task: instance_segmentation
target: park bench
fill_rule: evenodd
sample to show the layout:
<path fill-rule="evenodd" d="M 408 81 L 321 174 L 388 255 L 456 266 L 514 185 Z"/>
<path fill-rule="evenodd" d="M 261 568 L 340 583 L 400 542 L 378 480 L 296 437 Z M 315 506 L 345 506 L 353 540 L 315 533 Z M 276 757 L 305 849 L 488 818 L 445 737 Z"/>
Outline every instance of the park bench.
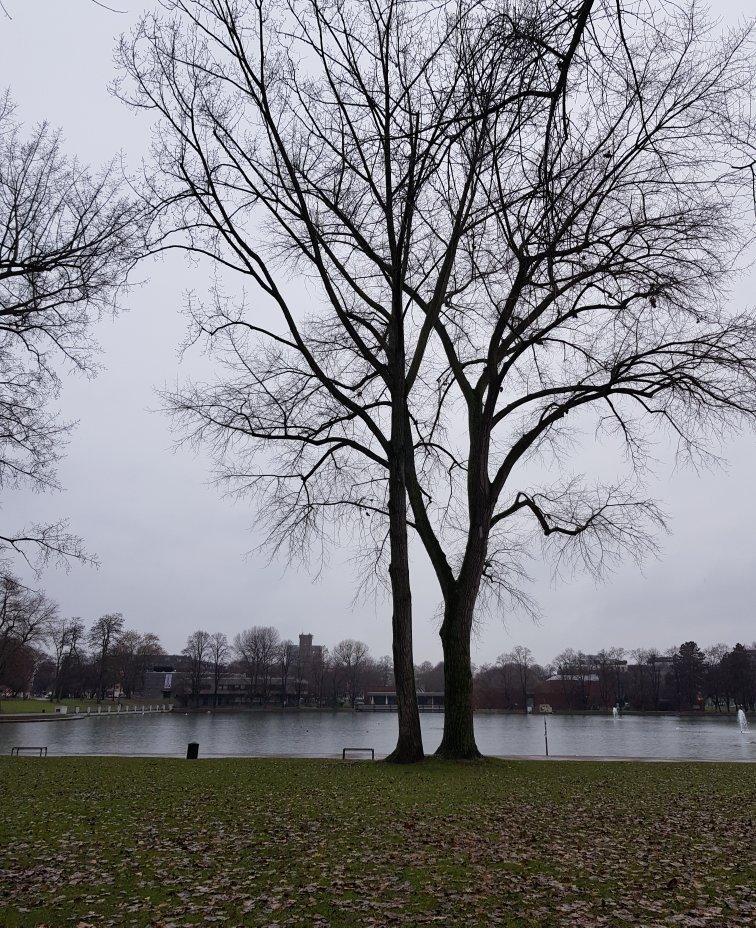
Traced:
<path fill-rule="evenodd" d="M 14 746 L 11 750 L 11 756 L 20 756 L 21 752 L 37 752 L 39 757 L 47 756 L 48 749 L 47 746 Z"/>
<path fill-rule="evenodd" d="M 375 758 L 374 748 L 361 747 L 345 747 L 342 751 L 342 760 L 345 760 L 347 752 L 361 752 L 363 753 L 370 752 L 372 760 L 376 759 Z"/>

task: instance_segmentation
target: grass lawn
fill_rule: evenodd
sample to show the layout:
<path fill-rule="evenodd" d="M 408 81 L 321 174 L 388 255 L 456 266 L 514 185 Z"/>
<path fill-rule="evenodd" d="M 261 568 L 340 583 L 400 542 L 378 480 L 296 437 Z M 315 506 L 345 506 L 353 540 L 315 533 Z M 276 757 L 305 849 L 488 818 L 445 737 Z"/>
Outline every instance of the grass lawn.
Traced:
<path fill-rule="evenodd" d="M 22 926 L 238 926 L 442 926 L 629 926 L 756 926 L 755 765 L 520 762 L 490 761 L 473 764 L 428 763 L 410 769 L 383 764 L 296 760 L 197 760 L 82 758 L 15 759 L 0 758 L 0 926 Z"/>

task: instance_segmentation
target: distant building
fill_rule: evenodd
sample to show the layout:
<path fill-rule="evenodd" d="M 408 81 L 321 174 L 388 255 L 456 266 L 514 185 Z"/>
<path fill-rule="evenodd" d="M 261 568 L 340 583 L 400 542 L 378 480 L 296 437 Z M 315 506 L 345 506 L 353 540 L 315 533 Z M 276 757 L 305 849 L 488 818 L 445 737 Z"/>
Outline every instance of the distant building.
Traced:
<path fill-rule="evenodd" d="M 365 708 L 386 709 L 396 708 L 397 704 L 396 691 L 392 689 L 379 689 L 369 691 L 365 693 L 363 704 Z M 417 691 L 417 697 L 418 709 L 442 709 L 444 705 L 444 692 L 425 692 Z"/>
<path fill-rule="evenodd" d="M 148 669 L 145 673 L 142 694 L 145 698 L 157 700 L 164 699 L 170 699 L 174 694 L 174 677 L 178 671 L 175 664 L 163 662 Z"/>
<path fill-rule="evenodd" d="M 312 688 L 310 682 L 313 667 L 323 658 L 323 646 L 313 643 L 313 634 L 299 634 L 299 645 L 293 645 L 284 692 L 284 681 L 278 671 L 278 662 L 274 662 L 264 680 L 262 674 L 254 683 L 251 675 L 233 667 L 220 676 L 216 694 L 214 676 L 208 669 L 203 675 L 199 694 L 190 695 L 190 678 L 186 658 L 181 655 L 164 656 L 145 673 L 142 696 L 155 700 L 172 699 L 202 707 L 218 707 L 241 706 L 257 703 L 278 703 L 306 701 Z"/>
<path fill-rule="evenodd" d="M 298 662 L 302 666 L 312 666 L 313 662 L 321 661 L 323 657 L 323 646 L 319 645 L 313 644 L 313 635 L 300 633 L 299 636 L 299 644 L 292 647 L 292 665 Z"/>

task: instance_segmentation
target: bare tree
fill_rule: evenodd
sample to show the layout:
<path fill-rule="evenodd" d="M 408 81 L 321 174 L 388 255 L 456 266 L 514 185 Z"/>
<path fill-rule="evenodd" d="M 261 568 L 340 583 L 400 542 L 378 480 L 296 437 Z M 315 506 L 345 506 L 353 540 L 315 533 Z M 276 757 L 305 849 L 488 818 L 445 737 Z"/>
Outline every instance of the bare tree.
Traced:
<path fill-rule="evenodd" d="M 582 663 L 581 655 L 572 648 L 567 648 L 555 657 L 553 662 L 556 675 L 559 676 L 563 697 L 568 708 L 584 708 L 582 701 L 581 675 L 578 670 Z"/>
<path fill-rule="evenodd" d="M 28 589 L 15 577 L 5 574 L 0 580 L 0 685 L 5 684 L 9 667 L 15 656 L 21 652 L 46 639 L 57 616 L 57 605 L 51 601 L 41 592 Z"/>
<path fill-rule="evenodd" d="M 661 660 L 662 656 L 656 648 L 651 648 L 646 651 L 645 662 L 648 668 L 649 682 L 652 705 L 654 710 L 658 710 L 660 706 L 661 691 L 665 674 L 670 667 L 667 663 Z"/>
<path fill-rule="evenodd" d="M 253 280 L 280 315 L 280 326 L 215 292 L 209 307 L 193 306 L 194 324 L 227 369 L 218 386 L 192 385 L 171 399 L 192 437 L 211 443 L 234 490 L 262 494 L 274 543 L 294 551 L 355 510 L 389 559 L 402 758 L 416 759 L 420 745 L 411 658 L 411 614 L 405 507 L 436 571 L 445 609 L 441 629 L 445 676 L 444 757 L 475 757 L 470 641 L 475 615 L 491 602 L 527 608 L 525 559 L 539 539 L 558 570 L 585 567 L 598 576 L 621 557 L 648 555 L 664 516 L 640 488 L 654 427 L 672 436 L 683 456 L 707 458 L 707 435 L 755 415 L 756 329 L 752 315 L 730 311 L 723 296 L 751 231 L 753 145 L 750 27 L 716 38 L 692 1 L 661 10 L 647 0 L 558 0 L 502 8 L 494 4 L 356 3 L 299 5 L 172 0 L 167 18 L 148 17 L 121 50 L 137 103 L 159 116 L 155 154 L 167 247 L 188 247 Z M 568 466 L 568 451 L 586 425 L 623 448 L 628 471 L 602 487 Z M 322 301 L 304 314 L 281 281 L 282 265 L 311 273 Z M 557 481 L 532 486 L 524 467 L 536 456 L 549 462 Z"/>
<path fill-rule="evenodd" d="M 289 676 L 294 655 L 294 646 L 293 642 L 289 640 L 285 640 L 279 646 L 279 654 L 278 661 L 280 673 L 281 685 L 281 698 L 282 706 L 286 706 L 287 700 L 287 688 Z"/>
<path fill-rule="evenodd" d="M 376 672 L 379 684 L 383 688 L 387 688 L 391 683 L 394 677 L 392 661 L 390 655 L 383 655 L 376 663 Z M 421 685 L 421 676 L 416 672 L 416 679 L 419 686 Z"/>
<path fill-rule="evenodd" d="M 278 631 L 273 626 L 254 626 L 234 636 L 234 648 L 250 677 L 250 697 L 252 701 L 258 695 L 263 703 L 267 701 L 271 674 L 278 651 L 280 639 Z"/>
<path fill-rule="evenodd" d="M 218 690 L 222 674 L 231 655 L 231 648 L 225 634 L 221 632 L 215 632 L 209 636 L 208 647 L 208 660 L 210 664 L 213 678 L 213 705 L 217 707 L 218 701 Z"/>
<path fill-rule="evenodd" d="M 469 219 L 471 179 L 459 178 L 458 165 L 469 147 L 480 147 L 480 110 L 466 106 L 478 77 L 503 91 L 496 105 L 520 107 L 530 96 L 526 75 L 543 73 L 536 95 L 557 93 L 558 73 L 540 60 L 544 36 L 510 26 L 508 11 L 480 3 L 349 2 L 337 5 L 311 0 L 305 4 L 170 0 L 165 17 L 147 16 L 121 48 L 122 65 L 131 78 L 128 101 L 157 113 L 153 199 L 163 206 L 160 247 L 184 247 L 250 279 L 278 313 L 279 321 L 268 325 L 262 313 L 250 314 L 215 288 L 210 307 L 191 306 L 197 336 L 206 336 L 228 373 L 217 387 L 197 385 L 168 398 L 195 438 L 213 443 L 236 490 L 261 494 L 273 544 L 300 555 L 313 539 L 325 543 L 333 527 L 355 526 L 384 576 L 385 558 L 392 597 L 393 658 L 399 715 L 399 739 L 392 760 L 420 760 L 422 748 L 413 670 L 411 597 L 407 537 L 407 485 L 415 444 L 408 397 L 423 377 L 421 367 L 438 314 L 457 287 L 452 277 L 460 236 Z M 284 284 L 292 268 L 308 274 L 318 290 L 319 304 L 300 306 Z M 562 15 L 553 42 L 572 34 L 570 20 Z M 511 62 L 502 56 L 501 44 L 511 48 Z M 477 73 L 472 75 L 467 56 L 473 54 Z"/>
<path fill-rule="evenodd" d="M 438 372 L 438 422 L 447 421 L 462 404 L 468 433 L 455 450 L 447 444 L 434 472 L 460 476 L 444 497 L 433 530 L 425 522 L 432 481 L 409 486 L 413 515 L 444 590 L 445 612 L 441 629 L 446 673 L 445 728 L 440 753 L 450 756 L 476 756 L 469 692 L 469 644 L 476 606 L 485 604 L 485 592 L 516 599 L 533 528 L 560 566 L 584 565 L 597 576 L 624 553 L 639 558 L 653 549 L 652 530 L 664 524 L 660 510 L 637 489 L 648 453 L 649 430 L 657 423 L 673 434 L 682 455 L 705 457 L 707 431 L 753 417 L 756 331 L 752 315 L 729 312 L 722 298 L 733 261 L 752 233 L 744 217 L 751 175 L 732 166 L 752 163 L 750 116 L 741 119 L 736 98 L 748 114 L 751 90 L 746 29 L 717 42 L 706 33 L 695 6 L 652 17 L 650 5 L 594 3 L 572 57 L 563 61 L 564 97 L 525 114 L 504 112 L 488 125 L 485 160 L 476 162 L 477 199 L 460 277 L 461 289 L 435 327 L 445 367 Z M 592 492 L 585 478 L 566 472 L 566 454 L 578 428 L 592 422 L 599 433 L 614 435 L 628 454 L 630 476 Z M 561 477 L 554 487 L 529 488 L 523 465 L 536 454 L 555 462 Z M 585 703 L 585 660 L 579 660 L 572 676 Z"/>
<path fill-rule="evenodd" d="M 143 634 L 133 630 L 127 630 L 120 635 L 112 652 L 113 666 L 116 676 L 126 697 L 130 698 L 137 692 L 141 691 L 144 684 L 145 673 L 150 663 L 157 657 L 165 653 L 160 643 L 158 636 L 152 633 Z"/>
<path fill-rule="evenodd" d="M 186 645 L 182 652 L 189 660 L 190 695 L 197 705 L 201 691 L 203 680 L 211 654 L 211 637 L 209 633 L 203 630 L 197 630 L 189 635 Z"/>
<path fill-rule="evenodd" d="M 315 703 L 318 707 L 324 705 L 324 696 L 325 680 L 331 659 L 327 648 L 323 648 L 313 655 L 308 671 L 309 675 L 308 681 L 310 694 L 314 697 Z"/>
<path fill-rule="evenodd" d="M 338 643 L 333 651 L 332 658 L 333 664 L 346 684 L 346 688 L 351 707 L 355 706 L 361 683 L 369 657 L 369 647 L 363 642 L 352 639 L 345 639 Z"/>
<path fill-rule="evenodd" d="M 67 675 L 71 665 L 78 656 L 81 645 L 84 638 L 85 629 L 84 625 L 79 618 L 56 618 L 49 625 L 47 639 L 52 650 L 55 664 L 55 672 L 52 696 L 56 700 L 60 700 L 66 691 Z"/>
<path fill-rule="evenodd" d="M 511 652 L 510 658 L 516 670 L 519 686 L 522 710 L 523 712 L 527 712 L 527 691 L 529 680 L 530 669 L 533 663 L 533 655 L 529 648 L 517 645 Z"/>
<path fill-rule="evenodd" d="M 624 659 L 624 649 L 615 647 L 616 648 L 602 649 L 593 657 L 592 668 L 598 679 L 598 687 L 602 705 L 607 708 L 617 705 L 623 700 L 623 682 L 622 675 L 627 662 Z"/>
<path fill-rule="evenodd" d="M 25 132 L 15 115 L 9 94 L 0 95 L 0 492 L 25 485 L 41 491 L 58 486 L 55 470 L 62 444 L 70 428 L 48 404 L 60 393 L 60 371 L 66 367 L 92 375 L 96 369 L 92 359 L 96 348 L 90 332 L 91 323 L 105 310 L 114 310 L 135 254 L 139 225 L 137 208 L 123 196 L 113 166 L 96 174 L 62 152 L 60 134 L 44 123 Z M 0 532 L 0 552 L 16 553 L 28 559 L 35 553 L 43 559 L 88 559 L 79 539 L 69 533 L 64 520 L 50 524 L 28 526 L 16 532 L 6 529 Z"/>
<path fill-rule="evenodd" d="M 118 638 L 123 631 L 124 621 L 122 614 L 118 613 L 104 614 L 94 622 L 87 636 L 89 645 L 93 649 L 93 653 L 97 666 L 97 700 L 104 699 L 108 681 L 107 674 L 113 648 Z"/>
<path fill-rule="evenodd" d="M 310 683 L 312 686 L 313 666 L 313 660 L 312 656 L 306 661 L 301 647 L 297 646 L 294 650 L 293 662 L 294 684 L 296 695 L 297 705 L 301 705 L 303 696 L 304 686 L 308 676 L 310 679 Z"/>
<path fill-rule="evenodd" d="M 494 678 L 498 688 L 501 692 L 502 707 L 508 709 L 514 708 L 518 686 L 518 678 L 512 657 L 508 652 L 498 655 L 494 667 L 484 665 L 478 669 L 479 690 L 486 683 L 489 678 Z"/>
<path fill-rule="evenodd" d="M 27 588 L 16 578 L 6 574 L 0 581 L 0 681 L 2 677 L 6 659 L 12 647 L 32 644 L 44 639 L 49 631 L 52 620 L 56 618 L 57 606 L 41 593 Z"/>

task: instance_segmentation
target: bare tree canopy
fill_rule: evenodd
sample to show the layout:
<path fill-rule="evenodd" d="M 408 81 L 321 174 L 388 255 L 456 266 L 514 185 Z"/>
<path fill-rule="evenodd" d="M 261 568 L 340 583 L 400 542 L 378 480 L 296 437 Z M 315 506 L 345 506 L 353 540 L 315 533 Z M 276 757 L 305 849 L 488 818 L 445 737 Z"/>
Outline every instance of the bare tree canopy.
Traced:
<path fill-rule="evenodd" d="M 101 616 L 94 622 L 88 633 L 87 640 L 94 653 L 97 666 L 97 700 L 104 700 L 108 681 L 107 678 L 108 666 L 112 659 L 112 651 L 124 628 L 124 619 L 122 613 L 110 613 Z"/>
<path fill-rule="evenodd" d="M 143 685 L 145 674 L 150 664 L 156 657 L 165 654 L 158 637 L 152 633 L 142 633 L 130 629 L 123 632 L 116 642 L 113 652 L 112 668 L 123 693 L 127 698 L 131 698 L 135 692 L 139 692 Z"/>
<path fill-rule="evenodd" d="M 353 708 L 359 694 L 360 686 L 369 658 L 369 649 L 365 643 L 354 639 L 344 639 L 336 645 L 331 656 L 334 671 L 342 676 L 346 683 L 350 702 Z"/>
<path fill-rule="evenodd" d="M 264 701 L 267 696 L 270 681 L 280 646 L 280 635 L 277 629 L 271 626 L 254 626 L 236 635 L 234 639 L 233 649 L 250 677 L 250 695 L 259 691 Z"/>
<path fill-rule="evenodd" d="M 8 93 L 0 98 L 0 372 L 0 492 L 23 485 L 42 490 L 58 487 L 55 470 L 69 426 L 49 404 L 60 393 L 60 373 L 68 368 L 91 376 L 95 370 L 91 324 L 101 312 L 116 309 L 119 294 L 135 258 L 138 228 L 138 207 L 124 196 L 113 165 L 97 174 L 62 152 L 60 133 L 43 124 L 26 130 L 17 119 Z M 0 531 L 0 547 L 28 558 L 31 553 L 61 559 L 87 557 L 80 541 L 68 532 L 65 521 L 52 524 L 30 526 L 16 533 L 7 528 Z"/>
<path fill-rule="evenodd" d="M 189 662 L 189 673 L 190 695 L 197 702 L 201 689 L 204 675 L 212 658 L 212 642 L 210 633 L 204 630 L 196 630 L 188 636 L 186 645 L 182 652 Z"/>
<path fill-rule="evenodd" d="M 147 16 L 121 48 L 122 64 L 132 81 L 121 91 L 135 105 L 157 111 L 151 195 L 162 208 L 157 247 L 185 247 L 251 279 L 277 312 L 278 320 L 268 325 L 262 312 L 250 315 L 215 288 L 210 306 L 193 306 L 197 336 L 208 336 L 228 367 L 229 378 L 216 389 L 201 385 L 171 399 L 178 412 L 186 414 L 195 438 L 215 442 L 219 453 L 241 452 L 225 474 L 237 489 L 261 492 L 272 541 L 298 555 L 360 515 L 359 539 L 371 538 L 382 576 L 385 552 L 393 602 L 392 631 L 400 733 L 394 759 L 414 760 L 423 757 L 413 667 L 407 528 L 407 458 L 414 445 L 407 396 L 418 382 L 436 315 L 444 303 L 470 202 L 470 184 L 449 190 L 461 157 L 480 132 L 480 115 L 466 106 L 478 77 L 500 90 L 496 106 L 527 107 L 532 93 L 523 74 L 538 82 L 537 96 L 558 94 L 560 77 L 543 66 L 537 39 L 510 27 L 510 14 L 493 4 L 351 3 L 338 6 L 316 2 L 296 6 L 283 4 L 166 2 L 165 15 Z M 284 280 L 293 269 L 310 276 L 320 296 L 315 308 L 291 304 Z M 572 34 L 584 25 L 560 16 L 549 39 L 571 48 Z M 259 447 L 271 468 L 259 468 Z M 512 45 L 511 63 L 501 53 Z"/>
<path fill-rule="evenodd" d="M 218 689 L 220 682 L 221 676 L 231 655 L 231 647 L 225 634 L 221 632 L 215 632 L 210 635 L 208 646 L 209 656 L 208 658 L 211 668 L 213 679 L 213 703 L 217 706 L 218 698 Z"/>
<path fill-rule="evenodd" d="M 51 628 L 57 618 L 57 605 L 48 599 L 43 593 L 28 589 L 16 578 L 6 574 L 0 580 L 0 682 L 3 681 L 6 668 L 14 649 L 37 644 L 47 638 Z"/>
<path fill-rule="evenodd" d="M 55 670 L 52 691 L 53 699 L 60 699 L 65 691 L 68 677 L 74 665 L 79 658 L 84 638 L 85 626 L 79 617 L 66 618 L 55 616 L 49 625 L 47 632 L 47 642 L 52 652 L 55 665 Z"/>
<path fill-rule="evenodd" d="M 476 610 L 491 601 L 526 607 L 526 561 L 539 537 L 558 567 L 584 566 L 598 575 L 623 555 L 644 557 L 665 519 L 640 486 L 654 431 L 670 433 L 684 456 L 706 458 L 711 433 L 753 418 L 756 407 L 756 328 L 752 313 L 729 309 L 727 289 L 752 238 L 754 163 L 752 36 L 750 25 L 721 36 L 691 2 L 662 8 L 649 0 L 510 3 L 345 2 L 341 4 L 165 0 L 165 15 L 147 16 L 121 50 L 131 102 L 156 114 L 153 199 L 162 207 L 155 247 L 189 249 L 250 280 L 264 299 L 254 307 L 226 296 L 219 282 L 207 303 L 191 303 L 195 337 L 206 338 L 222 369 L 217 384 L 194 384 L 169 399 L 190 436 L 215 448 L 222 475 L 239 494 L 256 493 L 273 542 L 295 552 L 357 520 L 360 541 L 378 558 L 387 553 L 394 608 L 394 664 L 400 701 L 411 702 L 411 615 L 406 524 L 417 532 L 434 566 L 444 603 L 445 726 L 441 754 L 474 757 L 470 637 Z M 573 443 L 586 425 L 624 450 L 628 466 L 615 483 L 598 487 L 567 458 Z M 314 296 L 309 306 L 292 305 L 286 278 L 295 271 L 310 279 Z M 554 480 L 533 485 L 523 465 L 537 457 Z"/>

